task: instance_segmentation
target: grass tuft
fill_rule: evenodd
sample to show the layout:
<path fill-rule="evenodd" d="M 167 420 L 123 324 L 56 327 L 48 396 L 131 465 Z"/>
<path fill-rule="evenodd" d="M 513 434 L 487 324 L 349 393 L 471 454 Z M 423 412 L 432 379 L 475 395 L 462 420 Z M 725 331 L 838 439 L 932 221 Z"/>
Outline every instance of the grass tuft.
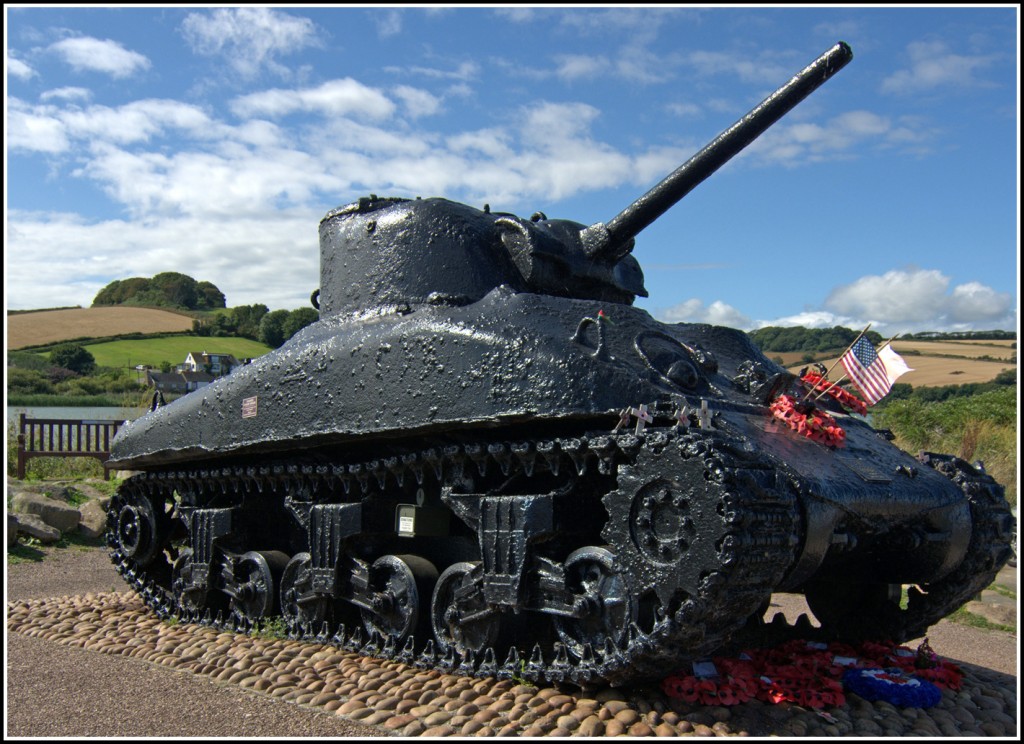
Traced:
<path fill-rule="evenodd" d="M 961 607 L 945 619 L 974 628 L 986 630 L 997 630 L 1013 634 L 1016 634 L 1016 627 L 992 622 L 985 618 L 970 612 Z"/>

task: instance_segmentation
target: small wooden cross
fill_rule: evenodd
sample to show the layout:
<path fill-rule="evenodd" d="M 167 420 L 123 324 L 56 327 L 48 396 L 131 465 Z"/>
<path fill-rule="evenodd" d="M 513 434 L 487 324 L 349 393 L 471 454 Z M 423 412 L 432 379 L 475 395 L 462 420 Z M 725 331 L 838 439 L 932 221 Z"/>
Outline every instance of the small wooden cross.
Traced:
<path fill-rule="evenodd" d="M 711 428 L 712 420 L 711 422 L 712 416 L 710 410 L 709 412 L 707 401 L 702 398 L 700 411 L 698 412 L 698 416 L 700 428 L 705 429 Z"/>

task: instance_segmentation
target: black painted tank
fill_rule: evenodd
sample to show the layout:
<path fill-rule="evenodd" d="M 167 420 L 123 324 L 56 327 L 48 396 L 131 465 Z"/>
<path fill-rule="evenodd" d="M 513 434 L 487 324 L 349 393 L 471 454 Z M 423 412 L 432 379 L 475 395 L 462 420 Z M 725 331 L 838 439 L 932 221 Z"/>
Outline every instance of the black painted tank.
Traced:
<path fill-rule="evenodd" d="M 792 432 L 769 408 L 782 397 L 805 398 L 802 382 L 763 356 L 739 330 L 702 325 L 660 323 L 631 303 L 644 291 L 642 271 L 631 253 L 636 235 L 848 62 L 853 54 L 840 42 L 610 222 L 587 226 L 537 213 L 527 219 L 439 199 L 366 198 L 328 213 L 320 224 L 321 288 L 313 295 L 321 317 L 278 350 L 121 428 L 109 465 L 140 472 L 125 481 L 110 506 L 108 539 L 114 564 L 157 613 L 244 630 L 282 614 L 294 636 L 328 639 L 348 649 L 466 673 L 532 679 L 623 682 L 662 675 L 742 634 L 767 637 L 788 629 L 760 623 L 772 591 L 803 592 L 819 624 L 787 630 L 825 638 L 912 638 L 982 590 L 1008 558 L 1014 525 L 1000 485 L 954 456 L 911 457 L 827 396 L 804 410 L 830 414 L 846 437 L 829 445 Z M 899 604 L 903 585 L 917 585 L 906 603 Z"/>

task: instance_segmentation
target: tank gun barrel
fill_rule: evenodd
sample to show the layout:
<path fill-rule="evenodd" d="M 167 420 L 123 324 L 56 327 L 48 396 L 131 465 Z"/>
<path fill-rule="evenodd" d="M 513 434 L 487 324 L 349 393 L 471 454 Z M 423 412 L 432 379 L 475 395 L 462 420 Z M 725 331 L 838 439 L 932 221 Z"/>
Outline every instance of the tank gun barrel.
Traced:
<path fill-rule="evenodd" d="M 753 141 L 848 63 L 854 54 L 845 42 L 840 41 L 763 101 L 660 182 L 607 223 L 597 223 L 580 231 L 584 249 L 590 258 L 616 261 L 632 250 L 632 239 Z"/>

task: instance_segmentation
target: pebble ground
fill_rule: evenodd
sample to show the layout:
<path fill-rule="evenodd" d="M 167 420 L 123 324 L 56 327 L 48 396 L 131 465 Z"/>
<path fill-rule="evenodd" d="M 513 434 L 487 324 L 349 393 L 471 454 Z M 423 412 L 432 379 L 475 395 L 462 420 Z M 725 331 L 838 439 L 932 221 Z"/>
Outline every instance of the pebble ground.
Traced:
<path fill-rule="evenodd" d="M 199 626 L 159 621 L 135 593 L 111 591 L 53 598 L 26 598 L 7 601 L 7 632 L 186 673 L 354 722 L 365 730 L 386 735 L 441 737 L 452 736 L 749 736 L 824 737 L 828 736 L 1017 737 L 1016 678 L 968 667 L 961 691 L 944 691 L 941 704 L 926 710 L 897 708 L 885 702 L 870 703 L 850 694 L 845 706 L 827 708 L 831 721 L 817 711 L 790 704 L 772 705 L 754 701 L 734 707 L 704 707 L 668 698 L 655 686 L 582 690 L 572 686 L 539 688 L 514 681 L 468 678 L 360 656 L 327 645 L 224 632 Z"/>

